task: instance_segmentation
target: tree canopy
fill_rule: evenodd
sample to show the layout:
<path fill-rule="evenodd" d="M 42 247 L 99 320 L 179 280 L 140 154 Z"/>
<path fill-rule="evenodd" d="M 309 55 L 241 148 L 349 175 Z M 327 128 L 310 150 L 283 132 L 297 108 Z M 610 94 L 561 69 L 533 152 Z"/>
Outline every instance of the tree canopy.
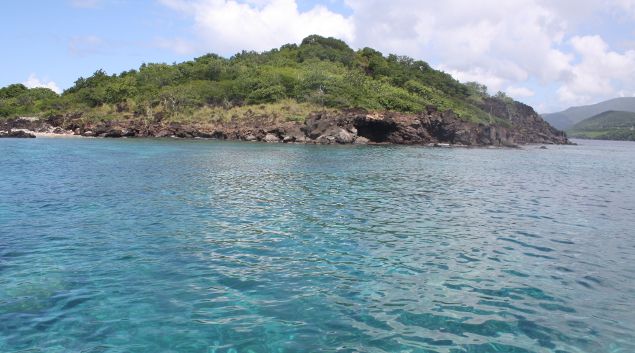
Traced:
<path fill-rule="evenodd" d="M 481 98 L 487 95 L 487 88 L 477 83 L 462 84 L 446 73 L 433 69 L 426 62 L 399 55 L 386 55 L 369 47 L 355 51 L 341 40 L 313 35 L 304 39 L 300 45 L 290 44 L 262 53 L 244 51 L 229 58 L 208 54 L 179 64 L 152 63 L 144 64 L 138 69 L 111 75 L 99 69 L 89 77 L 81 77 L 60 95 L 43 88 L 29 89 L 18 83 L 0 89 L 0 118 L 30 114 L 62 114 L 71 112 L 104 111 L 107 106 L 113 111 L 138 116 L 152 111 L 172 115 L 191 112 L 204 107 L 235 107 L 268 104 L 289 100 L 327 108 L 358 108 L 404 112 L 420 112 L 431 106 L 444 110 L 452 110 L 465 120 L 488 121 L 492 118 L 477 106 Z"/>

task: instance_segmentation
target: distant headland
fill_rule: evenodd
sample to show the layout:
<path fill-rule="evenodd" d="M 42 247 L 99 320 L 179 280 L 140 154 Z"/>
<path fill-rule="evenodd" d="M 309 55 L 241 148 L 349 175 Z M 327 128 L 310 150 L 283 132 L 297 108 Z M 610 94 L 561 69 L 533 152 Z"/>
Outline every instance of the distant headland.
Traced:
<path fill-rule="evenodd" d="M 572 137 L 586 139 L 615 140 L 635 141 L 635 97 L 621 97 L 591 105 L 572 107 L 562 112 L 547 114 L 543 114 L 544 119 L 557 128 L 564 130 Z"/>

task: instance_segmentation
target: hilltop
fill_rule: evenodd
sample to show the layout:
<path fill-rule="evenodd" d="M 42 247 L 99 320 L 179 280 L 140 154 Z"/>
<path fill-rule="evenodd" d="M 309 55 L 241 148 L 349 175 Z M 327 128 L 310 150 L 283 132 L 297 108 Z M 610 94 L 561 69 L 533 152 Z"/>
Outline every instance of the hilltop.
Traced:
<path fill-rule="evenodd" d="M 607 111 L 582 121 L 576 124 L 569 130 L 569 134 L 573 137 L 609 140 L 626 140 L 635 141 L 635 112 L 613 111 Z"/>
<path fill-rule="evenodd" d="M 564 111 L 555 113 L 543 114 L 542 117 L 553 126 L 562 130 L 569 130 L 577 123 L 602 113 L 609 111 L 616 111 L 635 112 L 635 97 L 621 97 L 591 105 L 571 107 Z"/>
<path fill-rule="evenodd" d="M 387 56 L 369 47 L 356 51 L 341 40 L 313 35 L 304 39 L 300 45 L 290 44 L 262 53 L 244 51 L 227 59 L 211 53 L 179 64 L 144 64 L 138 69 L 110 75 L 100 69 L 88 78 L 81 77 L 60 95 L 45 88 L 29 89 L 19 83 L 0 89 L 0 119 L 5 129 L 18 128 L 70 130 L 74 133 L 89 136 L 161 136 L 206 137 L 295 142 L 318 142 L 322 143 L 358 141 L 405 143 L 445 142 L 475 145 L 529 143 L 567 143 L 566 137 L 543 121 L 532 108 L 513 100 L 502 92 L 490 97 L 486 87 L 477 83 L 460 83 L 448 74 L 431 68 L 426 62 L 392 54 Z M 40 118 L 24 120 L 22 115 Z M 344 132 L 352 137 L 339 138 Z"/>

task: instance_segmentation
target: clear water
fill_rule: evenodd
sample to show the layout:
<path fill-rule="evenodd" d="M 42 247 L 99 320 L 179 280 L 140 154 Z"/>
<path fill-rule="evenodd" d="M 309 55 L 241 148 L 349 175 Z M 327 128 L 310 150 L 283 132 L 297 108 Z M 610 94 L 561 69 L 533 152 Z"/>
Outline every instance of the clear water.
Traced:
<path fill-rule="evenodd" d="M 435 149 L 408 147 L 346 147 L 273 145 L 203 141 L 70 139 L 0 140 L 0 352 L 198 352 L 205 353 L 308 352 L 635 352 L 635 143 L 593 142 L 545 150 Z"/>

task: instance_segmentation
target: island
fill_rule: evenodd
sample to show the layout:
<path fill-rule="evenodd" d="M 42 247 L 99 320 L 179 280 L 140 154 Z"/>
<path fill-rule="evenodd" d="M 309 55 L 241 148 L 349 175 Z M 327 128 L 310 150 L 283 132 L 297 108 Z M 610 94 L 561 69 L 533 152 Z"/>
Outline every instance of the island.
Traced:
<path fill-rule="evenodd" d="M 140 68 L 110 75 L 100 69 L 88 78 L 81 77 L 60 95 L 46 88 L 28 88 L 21 84 L 14 84 L 0 89 L 0 137 L 27 137 L 39 134 L 62 134 L 92 137 L 155 137 L 208 138 L 276 143 L 359 144 L 402 144 L 425 145 L 444 144 L 468 146 L 515 146 L 519 144 L 569 144 L 566 134 L 551 126 L 529 106 L 514 100 L 501 92 L 491 96 L 485 86 L 475 82 L 461 83 L 448 74 L 434 69 L 426 62 L 392 54 L 387 56 L 371 48 L 354 51 L 342 40 L 311 35 L 298 44 L 290 44 L 265 52 L 244 51 L 227 59 L 211 53 L 179 64 L 142 64 Z"/>

